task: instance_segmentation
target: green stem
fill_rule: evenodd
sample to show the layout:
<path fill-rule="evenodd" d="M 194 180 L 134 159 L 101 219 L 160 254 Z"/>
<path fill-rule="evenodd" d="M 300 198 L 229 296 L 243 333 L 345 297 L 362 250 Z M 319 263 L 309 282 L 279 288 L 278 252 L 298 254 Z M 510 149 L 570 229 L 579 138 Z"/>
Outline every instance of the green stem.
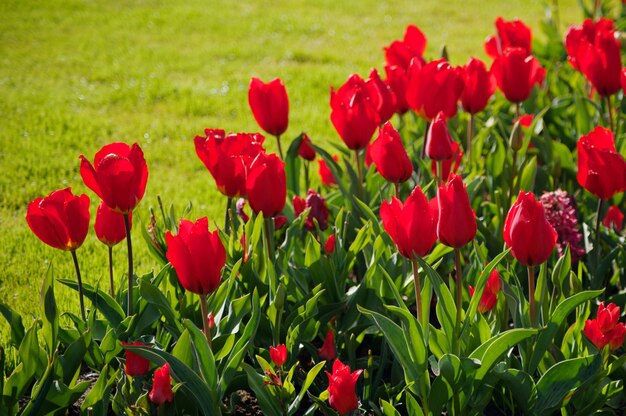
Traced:
<path fill-rule="evenodd" d="M 425 150 L 428 138 L 428 133 L 430 125 L 430 122 L 428 121 L 427 120 L 426 125 L 424 135 L 423 145 L 421 151 L 421 158 L 424 159 L 425 157 Z"/>
<path fill-rule="evenodd" d="M 304 164 L 304 172 L 305 186 L 305 190 L 307 193 L 310 186 L 309 170 L 309 166 L 310 162 L 309 161 L 305 161 Z"/>
<path fill-rule="evenodd" d="M 400 184 L 398 183 L 394 183 L 395 195 L 395 196 L 398 200 L 402 199 L 400 197 Z"/>
<path fill-rule="evenodd" d="M 422 313 L 421 292 L 421 288 L 418 270 L 418 262 L 416 258 L 411 259 L 413 273 L 415 290 L 416 302 L 417 314 L 417 318 L 421 325 L 425 325 L 422 321 Z"/>
<path fill-rule="evenodd" d="M 84 302 L 83 287 L 80 270 L 77 257 L 75 250 L 71 251 L 76 273 L 79 292 L 79 300 L 81 312 L 82 319 L 86 322 L 86 316 Z"/>
<path fill-rule="evenodd" d="M 455 248 L 454 251 L 455 268 L 456 284 L 456 312 L 455 335 L 454 340 L 456 348 L 456 354 L 460 356 L 460 340 L 459 338 L 461 322 L 462 312 L 462 295 L 463 291 L 462 282 L 461 263 L 460 248 Z"/>
<path fill-rule="evenodd" d="M 598 266 L 598 262 L 600 258 L 600 231 L 601 217 L 603 205 L 603 200 L 599 199 L 597 208 L 595 229 L 594 238 L 595 238 L 594 243 L 593 249 L 595 262 L 595 266 L 594 275 L 596 275 Z"/>
<path fill-rule="evenodd" d="M 110 287 L 110 293 L 111 297 L 115 297 L 114 283 L 113 262 L 113 247 L 109 245 L 108 250 L 109 269 Z"/>
<path fill-rule="evenodd" d="M 130 316 L 133 314 L 133 295 L 132 291 L 133 287 L 133 275 L 134 277 L 133 268 L 132 241 L 131 238 L 131 227 L 130 223 L 129 214 L 127 213 L 123 215 L 124 217 L 124 222 L 126 234 L 127 243 L 128 259 L 128 290 L 127 297 L 128 301 L 127 308 L 127 315 Z"/>
<path fill-rule="evenodd" d="M 609 124 L 611 131 L 615 133 L 615 128 L 614 124 L 612 107 L 611 98 L 610 96 L 606 96 L 607 107 Z"/>
<path fill-rule="evenodd" d="M 437 160 L 436 163 L 436 175 L 437 185 L 440 186 L 443 182 L 443 161 L 439 160 Z"/>
<path fill-rule="evenodd" d="M 279 153 L 281 160 L 284 160 L 284 158 L 281 143 L 280 139 L 280 135 L 275 136 L 275 137 L 277 141 L 277 145 Z"/>
<path fill-rule="evenodd" d="M 271 225 L 270 221 L 273 221 L 273 218 L 269 217 L 270 218 L 264 218 L 264 224 L 266 241 L 268 249 L 268 255 L 269 261 L 273 264 L 275 260 L 274 246 L 273 241 L 273 236 L 271 232 Z"/>
<path fill-rule="evenodd" d="M 203 326 L 203 331 L 207 340 L 210 349 L 211 347 L 211 335 L 208 321 L 207 304 L 207 298 L 206 294 L 200 294 L 200 301 L 201 311 Z"/>
<path fill-rule="evenodd" d="M 230 234 L 231 227 L 233 228 L 235 227 L 232 227 L 233 220 L 231 210 L 232 203 L 232 199 L 231 197 L 227 197 L 227 202 L 225 212 L 224 226 L 224 230 L 226 234 Z"/>
<path fill-rule="evenodd" d="M 534 270 L 534 266 L 527 266 L 528 276 L 529 298 L 529 311 L 531 327 L 535 327 L 535 285 Z"/>
<path fill-rule="evenodd" d="M 467 166 L 470 167 L 472 163 L 471 150 L 472 152 L 472 144 L 474 133 L 474 114 L 470 114 L 470 117 L 468 122 L 467 139 L 467 144 L 466 148 L 467 154 Z"/>
<path fill-rule="evenodd" d="M 364 192 L 363 181 L 363 175 L 359 154 L 359 150 L 355 150 L 354 153 L 355 157 L 355 161 L 357 169 L 358 181 L 358 187 L 359 197 L 362 201 L 363 199 Z"/>

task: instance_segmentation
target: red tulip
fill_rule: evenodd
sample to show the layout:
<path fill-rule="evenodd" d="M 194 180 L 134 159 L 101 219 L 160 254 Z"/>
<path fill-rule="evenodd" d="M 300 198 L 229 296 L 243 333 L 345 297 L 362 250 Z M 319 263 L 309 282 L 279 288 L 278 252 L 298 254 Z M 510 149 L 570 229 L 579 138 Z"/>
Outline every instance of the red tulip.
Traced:
<path fill-rule="evenodd" d="M 286 347 L 283 343 L 275 347 L 270 346 L 269 351 L 272 362 L 278 367 L 282 367 L 286 361 L 288 352 Z"/>
<path fill-rule="evenodd" d="M 287 217 L 282 215 L 278 215 L 273 218 L 274 224 L 274 228 L 275 230 L 279 230 L 285 225 L 287 221 Z"/>
<path fill-rule="evenodd" d="M 599 198 L 604 200 L 608 200 L 614 195 L 626 190 L 626 162 L 623 156 L 616 151 L 613 133 L 608 129 L 601 127 L 596 127 L 592 132 L 587 135 L 582 136 L 577 143 L 578 153 L 578 168 L 577 179 L 579 184 L 584 188 Z"/>
<path fill-rule="evenodd" d="M 509 101 L 516 103 L 520 103 L 526 100 L 529 96 L 533 86 L 541 84 L 545 76 L 545 71 L 535 57 L 527 54 L 526 50 L 519 48 L 509 48 L 504 51 L 502 55 L 496 58 L 492 64 L 491 71 L 496 81 L 498 87 Z"/>
<path fill-rule="evenodd" d="M 522 264 L 526 266 L 533 266 L 542 264 L 549 258 L 556 244 L 558 235 L 546 218 L 543 205 L 535 199 L 535 195 L 531 192 L 526 193 L 520 190 L 517 200 L 510 209 L 505 220 L 503 235 L 507 247 L 511 248 L 511 254 Z"/>
<path fill-rule="evenodd" d="M 576 55 L 576 61 L 581 71 L 586 77 L 600 95 L 604 97 L 612 95 L 619 91 L 621 87 L 620 77 L 622 68 L 621 63 L 621 53 L 620 44 L 612 31 L 601 31 L 596 34 L 595 42 L 581 42 Z"/>
<path fill-rule="evenodd" d="M 332 373 L 326 372 L 329 380 L 329 385 L 328 389 L 329 395 L 329 405 L 340 414 L 345 415 L 357 409 L 358 407 L 358 398 L 355 391 L 356 383 L 360 376 L 363 370 L 357 370 L 352 373 L 349 366 L 343 364 L 338 359 L 333 362 Z"/>
<path fill-rule="evenodd" d="M 328 187 L 330 187 L 337 184 L 337 181 L 332 172 L 323 159 L 318 160 L 319 166 L 319 174 L 322 184 Z M 340 161 L 338 155 L 333 155 L 333 160 L 336 162 Z"/>
<path fill-rule="evenodd" d="M 387 79 L 385 80 L 386 84 L 390 87 L 394 94 L 396 99 L 396 107 L 395 112 L 401 115 L 407 112 L 410 108 L 406 100 L 406 92 L 408 85 L 408 78 L 406 70 L 397 65 L 386 65 L 385 70 Z"/>
<path fill-rule="evenodd" d="M 619 322 L 620 312 L 620 308 L 611 302 L 606 308 L 603 302 L 598 306 L 597 319 L 592 319 L 585 322 L 584 332 L 587 337 L 598 349 L 602 349 L 605 345 L 609 344 L 612 351 L 618 348 L 624 343 L 624 337 L 626 333 L 626 324 Z"/>
<path fill-rule="evenodd" d="M 439 185 L 437 201 L 438 200 L 439 215 L 437 224 L 437 234 L 440 242 L 450 247 L 459 248 L 470 242 L 475 237 L 477 229 L 476 216 L 475 212 L 472 210 L 466 188 L 460 176 L 451 174 L 446 184 Z"/>
<path fill-rule="evenodd" d="M 155 371 L 153 381 L 153 386 L 149 394 L 150 400 L 157 405 L 163 405 L 161 404 L 172 402 L 174 398 L 174 394 L 171 387 L 171 378 L 170 374 L 169 363 L 167 363 Z"/>
<path fill-rule="evenodd" d="M 311 141 L 306 133 L 302 133 L 302 137 L 298 151 L 298 155 L 304 159 L 308 161 L 313 161 L 316 156 L 316 152 L 311 146 Z"/>
<path fill-rule="evenodd" d="M 565 37 L 565 46 L 568 56 L 568 60 L 575 69 L 580 70 L 576 59 L 579 50 L 582 44 L 587 43 L 594 44 L 597 33 L 604 31 L 614 33 L 614 25 L 613 20 L 602 18 L 594 22 L 591 18 L 586 18 L 581 26 L 570 26 Z"/>
<path fill-rule="evenodd" d="M 150 368 L 150 361 L 135 353 L 125 349 L 125 356 L 126 360 L 125 365 L 125 370 L 126 374 L 133 377 L 138 376 L 142 376 L 149 372 Z M 136 341 L 131 343 L 121 342 L 125 346 L 147 346 L 140 342 Z"/>
<path fill-rule="evenodd" d="M 464 89 L 461 98 L 462 105 L 465 111 L 471 114 L 477 113 L 483 110 L 486 106 L 488 101 L 495 91 L 496 85 L 495 80 L 482 61 L 472 57 L 463 68 Z"/>
<path fill-rule="evenodd" d="M 380 174 L 388 181 L 394 183 L 402 183 L 408 180 L 411 176 L 413 172 L 413 165 L 407 154 L 399 134 L 388 121 L 379 131 L 378 137 L 368 148 L 368 154 Z"/>
<path fill-rule="evenodd" d="M 103 243 L 110 247 L 114 246 L 122 241 L 126 238 L 126 234 L 123 215 L 112 210 L 102 201 L 98 206 L 96 216 L 94 228 L 98 239 Z M 132 212 L 129 216 L 129 221 L 132 225 Z"/>
<path fill-rule="evenodd" d="M 326 241 L 324 246 L 324 250 L 327 256 L 333 253 L 335 249 L 336 239 L 335 235 L 331 234 Z"/>
<path fill-rule="evenodd" d="M 390 86 L 385 83 L 380 77 L 376 69 L 372 69 L 369 75 L 369 79 L 365 83 L 371 98 L 376 106 L 379 116 L 380 124 L 384 123 L 392 117 L 396 109 L 396 97 Z"/>
<path fill-rule="evenodd" d="M 315 231 L 315 224 L 313 220 L 315 219 L 319 227 L 322 231 L 327 229 L 328 225 L 329 212 L 324 198 L 320 194 L 309 188 L 306 199 L 294 195 L 293 202 L 295 215 L 298 216 L 307 209 L 310 209 L 304 224 L 304 228 L 310 231 Z"/>
<path fill-rule="evenodd" d="M 489 36 L 486 40 L 484 45 L 487 55 L 494 59 L 501 55 L 507 48 L 514 47 L 523 49 L 526 53 L 526 55 L 530 55 L 532 50 L 532 34 L 530 28 L 521 21 L 517 19 L 510 21 L 506 21 L 501 17 L 497 17 L 495 24 L 498 34 Z"/>
<path fill-rule="evenodd" d="M 609 208 L 604 219 L 603 220 L 603 224 L 608 228 L 614 227 L 617 232 L 621 232 L 623 225 L 624 215 L 617 206 L 614 205 Z"/>
<path fill-rule="evenodd" d="M 112 210 L 123 214 L 128 214 L 133 210 L 143 197 L 148 177 L 148 171 L 142 150 L 136 142 L 131 146 L 118 142 L 106 145 L 96 153 L 93 166 L 83 155 L 79 156 L 81 160 L 80 172 L 85 185 L 95 192 Z"/>
<path fill-rule="evenodd" d="M 441 161 L 442 169 L 442 180 L 447 181 L 451 173 L 456 174 L 459 168 L 464 153 L 457 142 L 453 142 L 452 147 L 453 154 L 452 158 L 445 160 Z M 432 159 L 431 164 L 431 171 L 433 176 L 437 175 L 436 168 L 437 161 Z"/>
<path fill-rule="evenodd" d="M 166 231 L 166 241 L 168 248 L 166 256 L 176 271 L 180 282 L 185 289 L 191 292 L 202 295 L 210 294 L 218 288 L 221 278 L 221 271 L 225 264 L 226 258 L 226 251 L 220 239 L 218 231 L 209 232 L 207 217 L 203 217 L 194 222 L 184 219 L 180 219 L 178 234 L 173 236 L 170 231 Z"/>
<path fill-rule="evenodd" d="M 226 135 L 223 130 L 213 129 L 205 129 L 205 137 L 196 136 L 194 142 L 197 155 L 212 175 L 220 192 L 231 199 L 246 195 L 245 184 L 247 171 L 258 154 L 265 152 L 263 145 L 264 138 L 261 134 L 233 133 Z"/>
<path fill-rule="evenodd" d="M 440 59 L 421 66 L 416 60 L 410 67 L 408 73 L 408 87 L 406 93 L 406 99 L 413 110 L 423 119 L 430 121 L 442 110 L 446 117 L 451 119 L 457 112 L 457 103 L 461 96 L 464 87 L 462 71 L 460 67 L 453 67 L 444 59 Z"/>
<path fill-rule="evenodd" d="M 533 121 L 534 117 L 534 116 L 530 114 L 525 114 L 527 115 L 522 115 L 514 120 L 514 124 L 518 122 L 519 122 L 521 126 L 526 128 L 530 127 Z"/>
<path fill-rule="evenodd" d="M 454 142 L 449 132 L 447 125 L 447 121 L 443 112 L 439 112 L 430 125 L 427 136 L 426 153 L 430 159 L 437 160 L 435 161 L 452 159 L 454 153 L 453 144 Z"/>
<path fill-rule="evenodd" d="M 501 283 L 499 275 L 497 269 L 494 269 L 487 280 L 486 285 L 479 303 L 478 311 L 483 314 L 493 309 L 497 303 L 497 296 L 500 291 L 501 287 Z M 475 289 L 471 286 L 468 285 L 470 296 L 473 297 Z"/>
<path fill-rule="evenodd" d="M 424 63 L 423 55 L 427 44 L 427 40 L 423 33 L 414 25 L 408 25 L 404 37 L 402 41 L 394 41 L 389 46 L 384 48 L 385 52 L 385 58 L 388 65 L 395 65 L 407 70 L 412 60 L 415 59 L 423 63 Z"/>
<path fill-rule="evenodd" d="M 289 103 L 286 89 L 282 81 L 278 78 L 266 83 L 257 78 L 252 78 L 249 86 L 248 97 L 249 104 L 255 119 L 260 127 L 269 134 L 276 136 L 280 136 L 286 131 L 288 124 Z"/>
<path fill-rule="evenodd" d="M 334 333 L 331 328 L 327 333 L 324 340 L 323 344 L 319 350 L 318 349 L 318 354 L 321 359 L 329 361 L 336 357 L 336 353 Z"/>
<path fill-rule="evenodd" d="M 360 150 L 366 147 L 380 122 L 380 118 L 378 112 L 378 98 L 372 97 L 363 79 L 355 74 L 349 77 L 345 84 L 340 87 L 336 92 L 331 88 L 331 120 L 337 132 L 349 149 L 354 150 Z"/>
<path fill-rule="evenodd" d="M 423 257 L 431 250 L 437 239 L 436 231 L 437 223 L 437 213 L 426 197 L 422 192 L 420 187 L 416 187 L 404 203 L 392 196 L 391 202 L 383 201 L 380 210 L 380 214 L 383 226 L 394 242 L 401 255 L 411 259 L 417 256 Z"/>
<path fill-rule="evenodd" d="M 74 196 L 70 188 L 52 192 L 48 197 L 38 198 L 29 203 L 26 216 L 26 220 L 30 228 L 37 237 L 47 245 L 61 250 L 72 251 L 80 247 L 83 243 L 88 232 L 90 219 L 89 208 L 90 201 L 87 195 Z"/>
<path fill-rule="evenodd" d="M 262 212 L 265 218 L 274 217 L 280 213 L 283 209 L 286 201 L 286 184 L 285 163 L 278 158 L 275 154 L 267 154 L 263 153 L 258 155 L 251 165 L 247 175 L 246 186 L 246 190 L 251 209 L 257 214 Z"/>

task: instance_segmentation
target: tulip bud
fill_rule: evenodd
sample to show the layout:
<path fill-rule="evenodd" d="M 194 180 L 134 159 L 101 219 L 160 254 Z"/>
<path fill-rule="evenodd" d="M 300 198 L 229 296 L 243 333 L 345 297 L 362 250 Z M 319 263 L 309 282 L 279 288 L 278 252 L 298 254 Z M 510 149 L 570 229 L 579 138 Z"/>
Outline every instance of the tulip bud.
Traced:
<path fill-rule="evenodd" d="M 440 186 L 438 190 L 438 201 L 439 213 L 437 229 L 437 234 L 440 241 L 445 245 L 456 248 L 459 248 L 470 242 L 475 237 L 477 229 L 476 215 L 471 206 L 465 185 L 460 176 L 451 174 L 447 183 Z"/>
<path fill-rule="evenodd" d="M 509 144 L 512 149 L 517 152 L 522 148 L 523 142 L 523 138 L 520 121 L 516 121 L 511 132 L 509 140 Z"/>
<path fill-rule="evenodd" d="M 624 215 L 617 206 L 614 205 L 609 208 L 603 221 L 603 225 L 609 229 L 613 227 L 619 233 L 621 232 L 623 225 Z"/>
<path fill-rule="evenodd" d="M 270 346 L 269 351 L 272 362 L 278 367 L 282 367 L 286 361 L 288 353 L 285 344 L 281 344 L 275 347 Z"/>
<path fill-rule="evenodd" d="M 388 181 L 394 183 L 402 183 L 408 180 L 411 176 L 413 172 L 413 167 L 399 134 L 388 121 L 379 131 L 378 137 L 368 148 L 367 154 L 375 165 L 379 173 Z"/>
<path fill-rule="evenodd" d="M 345 365 L 338 360 L 334 361 L 332 369 L 332 374 L 326 371 L 329 381 L 329 385 L 328 389 L 329 397 L 329 403 L 331 407 L 342 415 L 345 415 L 357 409 L 358 407 L 358 398 L 355 391 L 355 385 L 363 370 L 357 370 L 352 373 L 349 366 Z"/>
<path fill-rule="evenodd" d="M 335 339 L 333 330 L 332 329 L 327 332 L 323 344 L 318 351 L 319 357 L 323 359 L 328 361 L 334 359 L 336 355 Z"/>
<path fill-rule="evenodd" d="M 274 301 L 274 305 L 278 310 L 282 310 L 284 306 L 285 297 L 286 295 L 286 291 L 284 286 L 281 282 L 278 287 L 276 293 Z"/>
<path fill-rule="evenodd" d="M 209 331 L 215 328 L 215 323 L 214 316 L 212 312 L 209 312 L 207 318 Z"/>
<path fill-rule="evenodd" d="M 126 360 L 125 365 L 125 370 L 126 374 L 132 377 L 138 376 L 142 376 L 149 372 L 150 368 L 150 361 L 135 353 L 125 349 L 125 356 Z M 143 343 L 136 341 L 132 343 L 121 342 L 123 346 L 146 346 Z"/>
<path fill-rule="evenodd" d="M 453 142 L 454 142 L 448 130 L 447 121 L 443 112 L 439 112 L 431 124 L 428 131 L 426 147 L 426 154 L 433 160 L 447 160 L 452 158 L 454 154 Z"/>
<path fill-rule="evenodd" d="M 445 44 L 441 46 L 440 53 L 440 58 L 445 59 L 447 62 L 449 59 L 449 57 L 447 47 Z"/>
<path fill-rule="evenodd" d="M 333 234 L 328 237 L 324 246 L 324 250 L 327 256 L 333 253 L 335 249 L 336 238 L 334 234 Z"/>
<path fill-rule="evenodd" d="M 298 149 L 298 155 L 309 162 L 314 160 L 316 156 L 316 152 L 311 145 L 311 141 L 307 134 L 303 132 L 301 136 L 301 140 L 300 145 Z"/>
<path fill-rule="evenodd" d="M 149 394 L 150 400 L 157 405 L 163 405 L 161 404 L 172 402 L 174 398 L 174 394 L 171 387 L 171 378 L 170 374 L 169 363 L 167 363 L 155 371 L 153 381 L 153 387 Z"/>

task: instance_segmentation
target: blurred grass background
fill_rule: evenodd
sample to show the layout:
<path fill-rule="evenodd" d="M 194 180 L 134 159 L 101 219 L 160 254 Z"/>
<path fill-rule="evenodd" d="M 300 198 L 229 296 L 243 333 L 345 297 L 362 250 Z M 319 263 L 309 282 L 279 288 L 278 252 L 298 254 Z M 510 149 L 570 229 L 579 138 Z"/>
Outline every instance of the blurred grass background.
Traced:
<path fill-rule="evenodd" d="M 135 215 L 134 243 L 137 270 L 141 275 L 157 265 L 149 256 L 139 230 L 139 219 L 148 220 L 148 207 L 156 205 L 156 195 L 161 195 L 167 207 L 173 201 L 180 211 L 189 201 L 194 205 L 191 217 L 209 216 L 209 220 L 222 226 L 225 198 L 216 191 L 213 180 L 195 154 L 192 138 L 206 127 L 222 128 L 228 131 L 258 131 L 247 104 L 247 86 L 252 75 L 266 80 L 279 76 L 285 81 L 290 98 L 290 126 L 284 138 L 289 140 L 305 130 L 316 144 L 339 140 L 329 120 L 329 87 L 340 85 L 354 71 L 365 77 L 373 66 L 383 71 L 383 47 L 402 37 L 407 23 L 417 24 L 429 38 L 427 57 L 436 57 L 445 43 L 452 63 L 463 64 L 470 55 L 486 58 L 481 45 L 486 36 L 493 33 L 495 17 L 520 18 L 532 27 L 537 38 L 546 2 L 538 0 L 392 1 L 281 0 L 263 1 L 189 0 L 182 2 L 158 0 L 116 1 L 58 0 L 54 1 L 6 0 L 0 2 L 0 199 L 0 301 L 27 315 L 26 326 L 38 312 L 40 281 L 51 262 L 56 277 L 75 278 L 69 254 L 45 246 L 30 232 L 24 218 L 28 201 L 69 185 L 75 193 L 87 193 L 92 201 L 92 217 L 98 202 L 96 196 L 81 183 L 78 155 L 85 154 L 90 160 L 100 147 L 112 141 L 139 142 L 145 153 L 150 173 L 146 195 Z M 78 254 L 86 283 L 107 285 L 107 251 L 92 231 Z M 583 19 L 576 0 L 558 1 L 562 29 Z M 79 311 L 75 292 L 56 285 L 60 311 Z M 123 243 L 115 248 L 116 272 L 119 282 L 125 270 L 126 247 Z M 7 334 L 7 324 L 2 320 L 0 334 Z M 267 139 L 267 147 L 273 150 L 276 142 Z"/>

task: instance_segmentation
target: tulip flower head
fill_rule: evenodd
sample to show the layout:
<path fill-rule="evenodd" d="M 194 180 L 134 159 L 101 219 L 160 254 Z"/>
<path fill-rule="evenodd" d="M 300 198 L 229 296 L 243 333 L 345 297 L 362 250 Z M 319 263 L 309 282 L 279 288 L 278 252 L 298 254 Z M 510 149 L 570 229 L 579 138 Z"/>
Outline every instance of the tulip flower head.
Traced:
<path fill-rule="evenodd" d="M 579 50 L 585 43 L 594 44 L 597 34 L 604 31 L 614 33 L 614 24 L 612 20 L 604 18 L 594 21 L 590 18 L 584 20 L 583 25 L 578 25 L 570 26 L 567 31 L 565 37 L 565 46 L 568 56 L 568 60 L 575 70 L 579 70 L 577 59 Z"/>
<path fill-rule="evenodd" d="M 321 183 L 325 186 L 330 187 L 337 184 L 337 181 L 333 174 L 331 170 L 323 159 L 318 160 L 319 168 L 318 172 L 320 177 Z M 340 161 L 338 155 L 333 155 L 333 160 L 336 162 Z"/>
<path fill-rule="evenodd" d="M 597 33 L 593 42 L 582 41 L 576 52 L 576 61 L 581 71 L 592 85 L 599 95 L 607 97 L 616 93 L 621 89 L 621 49 L 619 41 L 615 37 L 614 32 L 605 30 Z"/>
<path fill-rule="evenodd" d="M 614 205 L 609 208 L 603 221 L 603 225 L 608 228 L 614 228 L 618 233 L 622 232 L 623 226 L 624 215 L 617 206 Z"/>
<path fill-rule="evenodd" d="M 429 127 L 426 145 L 426 154 L 433 160 L 448 160 L 452 159 L 454 152 L 453 140 L 448 129 L 447 121 L 443 112 L 439 112 Z"/>
<path fill-rule="evenodd" d="M 304 224 L 304 228 L 310 231 L 315 231 L 315 227 L 314 218 L 317 222 L 319 227 L 322 231 L 327 229 L 328 225 L 329 212 L 324 198 L 319 194 L 310 188 L 305 199 L 294 195 L 293 202 L 295 215 L 298 216 L 306 210 L 310 209 Z"/>
<path fill-rule="evenodd" d="M 585 323 L 584 332 L 586 336 L 598 349 L 602 349 L 605 345 L 609 345 L 612 351 L 623 345 L 626 332 L 626 324 L 619 322 L 620 314 L 620 308 L 611 302 L 606 308 L 603 301 L 598 307 L 597 318 L 588 320 Z"/>
<path fill-rule="evenodd" d="M 311 146 L 311 141 L 309 137 L 306 133 L 302 133 L 302 136 L 299 148 L 298 149 L 298 155 L 309 162 L 314 160 L 316 156 L 316 152 Z"/>
<path fill-rule="evenodd" d="M 125 224 L 123 215 L 112 210 L 102 201 L 98 206 L 96 216 L 94 228 L 97 237 L 101 242 L 110 247 L 118 244 L 126 238 Z M 132 224 L 132 212 L 129 216 L 129 223 Z"/>
<path fill-rule="evenodd" d="M 287 130 L 288 124 L 289 105 L 287 91 L 282 81 L 278 78 L 266 83 L 257 78 L 252 78 L 250 84 L 248 94 L 248 101 L 254 117 L 260 127 L 266 132 L 274 136 L 280 136 Z"/>
<path fill-rule="evenodd" d="M 159 405 L 166 403 L 172 402 L 174 398 L 174 394 L 172 390 L 169 363 L 167 363 L 155 371 L 153 381 L 153 386 L 149 394 L 149 398 L 154 404 Z"/>
<path fill-rule="evenodd" d="M 358 408 L 358 398 L 355 391 L 356 383 L 364 370 L 357 370 L 352 373 L 349 366 L 345 365 L 337 359 L 333 362 L 332 373 L 326 372 L 329 382 L 328 392 L 329 394 L 329 405 L 341 415 L 345 415 Z"/>
<path fill-rule="evenodd" d="M 285 163 L 274 154 L 270 154 L 260 153 L 252 163 L 248 172 L 246 180 L 246 192 L 251 209 L 257 214 L 262 212 L 265 218 L 276 217 L 283 209 L 286 202 L 287 187 L 286 182 Z"/>
<path fill-rule="evenodd" d="M 460 146 L 458 142 L 453 142 L 452 145 L 453 156 L 449 159 L 441 161 L 442 171 L 442 180 L 447 181 L 451 173 L 456 174 L 458 170 L 462 160 L 464 153 Z M 431 164 L 431 172 L 433 176 L 437 175 L 436 167 L 437 161 L 432 159 Z"/>
<path fill-rule="evenodd" d="M 626 162 L 623 156 L 616 150 L 613 132 L 603 127 L 596 127 L 592 132 L 581 137 L 577 143 L 578 155 L 578 166 L 577 179 L 579 184 L 588 191 L 603 200 L 607 200 L 616 194 L 626 190 Z"/>
<path fill-rule="evenodd" d="M 378 111 L 380 123 L 382 124 L 388 121 L 393 115 L 396 109 L 396 98 L 393 90 L 380 77 L 376 69 L 372 69 L 369 75 L 369 79 L 365 83 L 370 95 Z"/>
<path fill-rule="evenodd" d="M 126 360 L 125 365 L 125 371 L 127 375 L 134 377 L 138 376 L 142 376 L 148 373 L 150 369 L 150 361 L 135 353 L 125 349 L 125 356 Z M 136 341 L 131 343 L 121 342 L 125 346 L 147 346 L 140 342 Z"/>
<path fill-rule="evenodd" d="M 324 250 L 327 256 L 333 253 L 335 249 L 336 239 L 335 234 L 331 234 L 327 239 L 324 246 Z"/>
<path fill-rule="evenodd" d="M 471 206 L 465 185 L 460 176 L 451 173 L 446 184 L 439 185 L 437 198 L 438 202 L 439 214 L 437 225 L 437 235 L 442 244 L 455 248 L 459 248 L 470 242 L 475 237 L 477 229 L 476 215 Z"/>
<path fill-rule="evenodd" d="M 427 39 L 420 29 L 413 25 L 409 25 L 406 29 L 405 34 L 402 41 L 397 40 L 393 42 L 387 47 L 384 48 L 385 54 L 385 59 L 388 65 L 398 66 L 399 67 L 406 71 L 411 63 L 413 59 L 421 63 L 425 63 L 423 56 L 427 43 Z"/>
<path fill-rule="evenodd" d="M 527 54 L 527 51 L 521 48 L 508 48 L 499 56 L 494 61 L 490 70 L 496 81 L 498 87 L 509 101 L 513 103 L 520 103 L 524 101 L 529 97 L 534 85 L 538 85 L 542 83 L 545 77 L 545 71 L 535 57 Z"/>
<path fill-rule="evenodd" d="M 51 247 L 66 251 L 74 251 L 82 245 L 88 233 L 90 217 L 89 210 L 90 201 L 87 195 L 73 196 L 70 187 L 62 190 L 58 190 L 43 198 L 38 198 L 29 203 L 26 216 L 26 220 L 33 233 L 43 242 Z"/>
<path fill-rule="evenodd" d="M 472 115 L 484 110 L 490 98 L 495 93 L 496 84 L 495 80 L 482 61 L 472 57 L 463 68 L 463 72 L 464 88 L 461 97 L 461 102 L 464 110 Z"/>
<path fill-rule="evenodd" d="M 408 77 L 405 69 L 397 65 L 385 65 L 386 78 L 385 83 L 390 87 L 394 94 L 396 99 L 396 107 L 395 112 L 401 115 L 407 112 L 410 108 L 406 100 L 406 92 L 408 84 Z"/>
<path fill-rule="evenodd" d="M 520 20 L 516 19 L 509 21 L 505 21 L 502 17 L 498 17 L 495 22 L 497 34 L 489 36 L 486 40 L 484 45 L 487 55 L 495 59 L 502 54 L 508 48 L 514 47 L 519 48 L 525 51 L 526 55 L 530 55 L 532 51 L 532 33 L 529 27 Z"/>
<path fill-rule="evenodd" d="M 166 241 L 168 248 L 166 255 L 176 272 L 181 285 L 188 291 L 201 295 L 207 295 L 218 289 L 221 279 L 221 271 L 225 264 L 226 258 L 226 251 L 220 239 L 218 231 L 210 232 L 208 226 L 208 219 L 204 217 L 194 222 L 183 219 L 179 222 L 178 235 L 173 235 L 170 231 L 166 231 Z"/>
<path fill-rule="evenodd" d="M 531 192 L 526 193 L 521 190 L 516 201 L 509 211 L 505 220 L 503 232 L 504 240 L 507 247 L 511 248 L 511 254 L 522 264 L 526 266 L 535 266 L 544 263 L 550 256 L 557 242 L 558 235 L 546 218 L 544 209 L 541 203 L 535 200 L 535 195 Z"/>
<path fill-rule="evenodd" d="M 282 367 L 286 361 L 288 353 L 285 344 L 281 344 L 275 347 L 270 345 L 269 351 L 272 362 L 278 367 Z"/>
<path fill-rule="evenodd" d="M 491 273 L 486 283 L 486 285 L 480 300 L 478 307 L 478 311 L 483 314 L 488 312 L 494 308 L 497 303 L 497 296 L 500 291 L 501 287 L 501 283 L 498 271 L 495 268 Z M 470 297 L 474 296 L 475 289 L 471 286 L 468 286 Z"/>
<path fill-rule="evenodd" d="M 321 347 L 318 351 L 318 354 L 321 359 L 329 361 L 335 358 L 336 356 L 335 338 L 334 333 L 331 328 L 327 333 L 325 337 L 324 341 Z"/>
<path fill-rule="evenodd" d="M 128 214 L 134 209 L 144 196 L 148 175 L 147 165 L 142 151 L 137 143 L 130 146 L 125 143 L 117 142 L 105 146 L 96 153 L 93 165 L 81 154 L 80 172 L 85 185 L 93 191 L 113 210 L 122 214 Z"/>
<path fill-rule="evenodd" d="M 368 148 L 368 154 L 380 174 L 388 181 L 394 183 L 402 183 L 408 180 L 411 176 L 413 172 L 413 165 L 406 151 L 399 134 L 388 121 L 379 131 L 378 137 Z"/>
<path fill-rule="evenodd" d="M 406 93 L 406 98 L 408 103 L 418 116 L 428 121 L 436 117 L 439 112 L 443 112 L 446 118 L 452 118 L 457 112 L 457 104 L 463 91 L 464 85 L 462 70 L 460 67 L 452 67 L 444 58 L 427 63 L 423 66 L 414 61 L 408 72 L 408 87 Z"/>

